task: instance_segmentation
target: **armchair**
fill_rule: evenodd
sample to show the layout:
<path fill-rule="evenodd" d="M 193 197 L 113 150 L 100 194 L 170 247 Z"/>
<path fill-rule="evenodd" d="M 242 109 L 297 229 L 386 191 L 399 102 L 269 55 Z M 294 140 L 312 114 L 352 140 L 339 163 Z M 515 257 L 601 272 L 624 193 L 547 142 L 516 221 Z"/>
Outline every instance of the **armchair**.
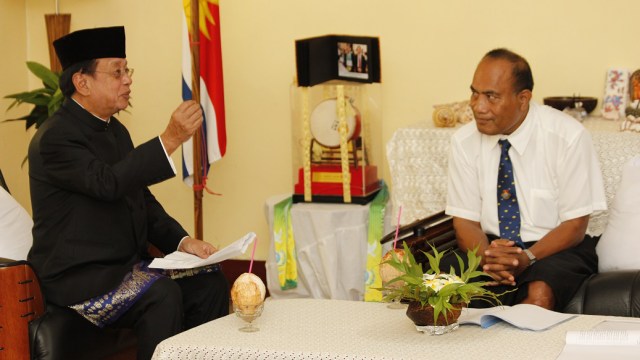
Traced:
<path fill-rule="evenodd" d="M 562 311 L 566 313 L 634 317 L 640 317 L 640 270 L 621 270 L 595 274 L 585 280 L 572 299 Z M 457 246 L 452 217 L 440 212 L 401 227 L 399 231 L 398 240 L 406 242 L 418 262 L 424 262 L 428 261 L 422 252 L 432 253 L 431 246 L 435 247 L 438 251 L 451 250 L 456 250 Z M 388 234 L 381 240 L 383 244 L 393 240 L 395 236 L 395 231 Z"/>
<path fill-rule="evenodd" d="M 31 321 L 41 316 L 44 312 L 44 301 L 40 292 L 38 279 L 32 269 L 26 261 L 16 261 L 0 258 L 0 287 L 4 290 L 0 291 L 0 357 L 4 359 L 27 359 L 29 352 L 28 326 Z"/>
<path fill-rule="evenodd" d="M 0 285 L 3 289 L 0 293 L 0 359 L 45 359 L 49 360 L 66 359 L 136 359 L 136 339 L 131 330 L 100 329 L 87 321 L 70 309 L 46 303 L 40 290 L 38 278 L 28 261 L 17 261 L 1 258 L 0 263 Z"/>
<path fill-rule="evenodd" d="M 0 201 L 11 206 L 0 207 L 0 226 L 0 311 L 0 359 L 16 360 L 31 359 L 55 360 L 60 359 L 136 359 L 136 339 L 131 330 L 99 329 L 68 308 L 47 304 L 41 291 L 38 276 L 28 261 L 7 259 L 2 257 L 13 255 L 24 259 L 31 244 L 30 230 L 33 225 L 29 216 L 8 194 L 8 189 L 0 170 Z"/>

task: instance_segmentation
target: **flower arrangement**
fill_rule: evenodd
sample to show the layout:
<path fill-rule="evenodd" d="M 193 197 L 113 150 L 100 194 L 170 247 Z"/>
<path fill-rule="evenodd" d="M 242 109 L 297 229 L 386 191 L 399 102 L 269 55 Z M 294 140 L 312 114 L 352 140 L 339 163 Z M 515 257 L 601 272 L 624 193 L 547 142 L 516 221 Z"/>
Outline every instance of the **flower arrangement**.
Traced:
<path fill-rule="evenodd" d="M 440 272 L 440 262 L 447 251 L 439 252 L 431 245 L 434 255 L 424 252 L 428 259 L 429 267 L 425 273 L 421 264 L 416 262 L 406 243 L 403 243 L 404 253 L 398 256 L 397 252 L 392 252 L 390 259 L 382 262 L 382 266 L 387 264 L 397 271 L 400 275 L 384 283 L 381 289 L 385 292 L 384 301 L 391 301 L 395 299 L 401 299 L 405 301 L 418 302 L 424 307 L 430 305 L 433 309 L 434 323 L 442 313 L 447 319 L 448 314 L 461 309 L 472 300 L 477 299 L 500 304 L 498 296 L 483 287 L 489 282 L 477 281 L 469 281 L 481 276 L 489 276 L 485 273 L 477 270 L 482 258 L 476 254 L 477 248 L 467 252 L 467 268 L 459 255 L 455 253 L 461 272 L 458 276 L 452 266 L 449 273 Z"/>

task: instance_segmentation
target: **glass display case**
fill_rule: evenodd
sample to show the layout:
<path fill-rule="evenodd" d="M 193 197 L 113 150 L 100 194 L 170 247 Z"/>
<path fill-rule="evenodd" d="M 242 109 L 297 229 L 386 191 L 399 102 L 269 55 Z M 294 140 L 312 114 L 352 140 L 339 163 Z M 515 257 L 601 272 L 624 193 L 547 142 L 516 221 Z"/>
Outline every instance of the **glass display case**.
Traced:
<path fill-rule="evenodd" d="M 381 85 L 377 83 L 367 84 L 338 80 L 333 80 L 313 86 L 300 87 L 293 83 L 291 90 L 294 202 L 321 202 L 366 204 L 375 196 L 380 188 L 377 165 L 382 160 L 381 151 Z"/>

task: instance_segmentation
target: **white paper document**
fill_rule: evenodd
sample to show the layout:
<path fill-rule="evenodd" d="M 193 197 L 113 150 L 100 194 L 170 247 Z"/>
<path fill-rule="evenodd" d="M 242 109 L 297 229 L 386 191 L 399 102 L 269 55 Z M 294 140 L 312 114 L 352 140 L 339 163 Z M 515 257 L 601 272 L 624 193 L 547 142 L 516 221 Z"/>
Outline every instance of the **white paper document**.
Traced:
<path fill-rule="evenodd" d="M 245 253 L 248 247 L 256 238 L 256 234 L 251 232 L 229 245 L 213 254 L 205 259 L 199 258 L 198 256 L 178 251 L 169 254 L 163 258 L 157 258 L 153 260 L 149 266 L 149 268 L 171 269 L 189 269 L 218 263 Z"/>
<path fill-rule="evenodd" d="M 568 331 L 566 334 L 566 344 L 589 345 L 640 345 L 640 331 L 634 330 L 585 330 L 583 331 Z"/>
<path fill-rule="evenodd" d="M 518 304 L 513 306 L 499 306 L 485 309 L 465 308 L 457 321 L 461 324 L 472 324 L 479 325 L 483 328 L 487 328 L 501 321 L 504 321 L 521 329 L 538 331 L 545 330 L 576 316 L 573 314 L 567 314 L 551 311 L 535 305 L 525 304 Z"/>
<path fill-rule="evenodd" d="M 627 320 L 622 318 L 614 320 L 606 320 L 590 330 L 574 331 L 567 331 L 565 338 L 565 345 L 557 360 L 590 360 L 611 359 L 620 360 L 640 358 L 640 320 L 631 318 Z"/>

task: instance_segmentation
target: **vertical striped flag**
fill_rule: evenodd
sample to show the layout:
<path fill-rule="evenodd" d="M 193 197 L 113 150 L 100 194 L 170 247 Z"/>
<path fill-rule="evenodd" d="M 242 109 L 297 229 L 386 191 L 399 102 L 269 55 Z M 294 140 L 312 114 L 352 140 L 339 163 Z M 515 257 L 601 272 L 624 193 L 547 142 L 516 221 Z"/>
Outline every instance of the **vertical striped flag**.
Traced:
<path fill-rule="evenodd" d="M 199 22 L 200 32 L 199 36 L 200 56 L 200 100 L 204 114 L 202 152 L 203 185 L 206 185 L 206 178 L 210 164 L 222 158 L 226 151 L 226 135 L 221 46 L 219 6 L 219 0 L 190 0 L 199 1 Z M 183 0 L 184 9 L 182 39 L 182 94 L 183 100 L 192 99 L 192 70 L 189 35 L 191 20 L 190 1 Z M 191 139 L 183 144 L 183 179 L 187 185 L 193 186 L 193 143 Z"/>

